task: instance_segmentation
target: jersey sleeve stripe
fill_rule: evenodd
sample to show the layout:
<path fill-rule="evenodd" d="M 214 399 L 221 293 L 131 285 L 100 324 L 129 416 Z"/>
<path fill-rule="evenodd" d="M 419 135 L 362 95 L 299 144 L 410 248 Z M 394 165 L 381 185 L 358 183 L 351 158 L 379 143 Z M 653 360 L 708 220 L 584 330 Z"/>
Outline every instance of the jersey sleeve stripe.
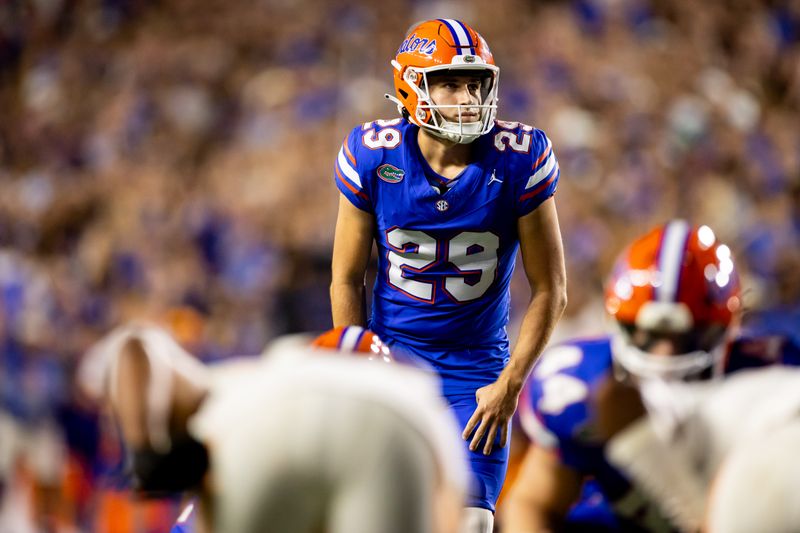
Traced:
<path fill-rule="evenodd" d="M 551 177 L 535 189 L 525 194 L 520 197 L 519 201 L 524 201 L 531 198 L 535 196 L 545 189 L 559 176 L 560 172 L 558 165 L 556 163 L 556 167 L 552 173 Z"/>
<path fill-rule="evenodd" d="M 552 148 L 552 143 L 548 137 L 547 142 L 547 146 L 538 159 L 533 163 L 532 168 L 535 171 L 539 165 L 551 154 Z"/>
<path fill-rule="evenodd" d="M 358 172 L 351 166 L 344 154 L 344 150 L 340 149 L 337 160 L 338 165 L 345 177 L 351 181 L 355 185 L 360 189 L 363 188 Z"/>
<path fill-rule="evenodd" d="M 343 146 L 344 152 L 348 160 L 351 162 L 353 166 L 357 165 L 356 159 L 349 148 L 348 143 L 347 145 L 347 140 L 346 138 L 343 144 Z"/>
<path fill-rule="evenodd" d="M 335 171 L 338 180 L 348 188 L 352 193 L 361 198 L 368 200 L 368 196 L 361 191 L 357 189 L 346 180 L 342 175 L 339 169 L 338 165 L 334 165 Z"/>
<path fill-rule="evenodd" d="M 555 157 L 551 152 L 550 156 L 547 160 L 544 165 L 531 175 L 525 187 L 526 190 L 537 185 L 539 183 L 548 177 L 549 177 L 553 170 L 557 165 L 557 161 Z"/>

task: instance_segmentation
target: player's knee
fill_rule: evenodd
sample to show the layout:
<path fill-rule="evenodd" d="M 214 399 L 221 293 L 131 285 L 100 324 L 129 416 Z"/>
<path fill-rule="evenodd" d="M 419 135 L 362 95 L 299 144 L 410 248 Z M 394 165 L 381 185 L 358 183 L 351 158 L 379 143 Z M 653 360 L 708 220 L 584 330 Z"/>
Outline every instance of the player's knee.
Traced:
<path fill-rule="evenodd" d="M 494 514 L 489 510 L 484 508 L 474 507 L 465 507 L 463 510 L 460 531 L 460 533 L 492 533 L 494 522 Z"/>
<path fill-rule="evenodd" d="M 135 488 L 145 496 L 155 496 L 185 491 L 199 487 L 209 467 L 209 461 L 208 452 L 204 445 L 190 436 L 175 438 L 169 451 L 165 453 L 161 453 L 148 449 L 133 452 L 133 469 Z"/>

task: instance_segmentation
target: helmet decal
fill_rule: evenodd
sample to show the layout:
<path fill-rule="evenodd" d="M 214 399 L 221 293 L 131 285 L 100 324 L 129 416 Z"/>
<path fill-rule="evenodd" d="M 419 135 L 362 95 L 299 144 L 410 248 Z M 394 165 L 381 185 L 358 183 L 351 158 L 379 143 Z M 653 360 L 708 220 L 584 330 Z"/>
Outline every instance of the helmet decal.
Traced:
<path fill-rule="evenodd" d="M 398 55 L 402 53 L 418 51 L 420 53 L 431 56 L 436 50 L 437 44 L 435 39 L 430 41 L 428 39 L 424 39 L 417 38 L 416 34 L 414 33 L 404 40 L 397 52 Z"/>
<path fill-rule="evenodd" d="M 660 284 L 654 285 L 656 300 L 664 302 L 675 301 L 681 269 L 686 251 L 686 243 L 689 236 L 690 226 L 685 220 L 675 220 L 670 222 L 665 226 L 658 261 L 658 270 L 661 274 Z"/>
<path fill-rule="evenodd" d="M 338 327 L 327 331 L 317 337 L 312 343 L 312 347 L 338 351 L 345 354 L 352 354 L 374 360 L 389 362 L 393 361 L 392 355 L 389 349 L 374 332 L 359 326 L 353 326 Z"/>
<path fill-rule="evenodd" d="M 458 54 L 464 54 L 467 48 L 467 53 L 473 56 L 475 55 L 475 46 L 470 35 L 470 33 L 466 26 L 461 22 L 453 19 L 437 19 L 445 25 L 449 30 L 454 40 L 454 44 Z"/>

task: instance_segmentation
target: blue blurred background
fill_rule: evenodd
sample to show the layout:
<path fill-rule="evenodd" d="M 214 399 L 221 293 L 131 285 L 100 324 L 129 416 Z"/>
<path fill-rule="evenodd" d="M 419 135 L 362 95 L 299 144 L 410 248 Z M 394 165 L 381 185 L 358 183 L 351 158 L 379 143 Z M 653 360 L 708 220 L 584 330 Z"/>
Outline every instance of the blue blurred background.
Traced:
<path fill-rule="evenodd" d="M 0 8 L 0 533 L 99 531 L 130 532 L 166 531 L 177 510 L 176 502 L 131 503 L 120 474 L 120 453 L 112 431 L 74 387 L 74 371 L 84 351 L 113 325 L 145 316 L 167 325 L 190 350 L 209 361 L 258 351 L 279 334 L 329 328 L 329 264 L 338 193 L 331 178 L 333 159 L 344 136 L 355 123 L 397 115 L 382 94 L 392 91 L 389 62 L 412 22 L 438 16 L 464 19 L 485 36 L 501 69 L 499 119 L 525 122 L 545 130 L 552 139 L 563 170 L 557 200 L 567 257 L 570 304 L 555 338 L 603 330 L 601 286 L 610 264 L 627 240 L 675 215 L 710 226 L 737 254 L 751 314 L 774 329 L 800 330 L 800 0 L 576 0 L 570 1 L 234 0 L 2 0 Z M 516 278 L 512 328 L 526 302 L 524 279 Z"/>

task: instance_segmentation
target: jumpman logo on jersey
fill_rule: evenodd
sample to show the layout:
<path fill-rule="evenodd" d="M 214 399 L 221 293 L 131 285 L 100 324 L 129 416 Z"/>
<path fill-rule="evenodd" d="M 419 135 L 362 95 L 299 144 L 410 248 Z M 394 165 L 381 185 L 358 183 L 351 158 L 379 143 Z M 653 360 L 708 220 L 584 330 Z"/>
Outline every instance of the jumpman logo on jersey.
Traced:
<path fill-rule="evenodd" d="M 492 182 L 497 182 L 501 184 L 503 183 L 503 181 L 499 179 L 496 178 L 496 169 L 493 169 L 490 179 L 487 185 L 491 185 Z"/>

